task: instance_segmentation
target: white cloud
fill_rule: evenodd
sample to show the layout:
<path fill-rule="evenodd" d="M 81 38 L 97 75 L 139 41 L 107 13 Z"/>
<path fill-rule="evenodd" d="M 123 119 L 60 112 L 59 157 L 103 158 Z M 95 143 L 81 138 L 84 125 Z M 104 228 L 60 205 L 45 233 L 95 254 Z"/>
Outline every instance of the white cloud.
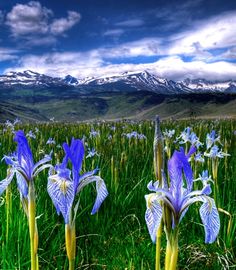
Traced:
<path fill-rule="evenodd" d="M 32 36 L 28 36 L 25 40 L 23 45 L 25 46 L 23 47 L 28 46 L 33 46 L 35 47 L 45 45 L 47 46 L 48 45 L 52 46 L 53 45 L 57 43 L 57 39 L 53 36 L 48 35 L 46 36 L 42 36 L 38 37 Z"/>
<path fill-rule="evenodd" d="M 193 29 L 189 31 L 182 32 L 178 34 L 174 35 L 170 38 L 171 45 L 169 47 L 168 54 L 174 55 L 175 54 L 185 54 L 194 55 L 195 49 L 196 49 L 194 45 L 196 43 L 200 45 L 202 49 L 209 50 L 211 49 L 224 48 L 236 45 L 236 27 L 235 29 L 236 21 L 236 11 L 232 11 L 214 17 L 206 20 L 197 22 L 193 25 Z"/>
<path fill-rule="evenodd" d="M 14 36 L 18 36 L 25 35 L 33 33 L 34 34 L 44 34 L 48 32 L 48 22 L 49 16 L 52 16 L 53 12 L 50 10 L 44 7 L 42 7 L 40 3 L 35 1 L 31 1 L 27 4 L 16 4 L 12 9 L 7 15 L 7 17 L 6 24 L 10 27 L 11 31 Z"/>
<path fill-rule="evenodd" d="M 191 30 L 172 35 L 167 38 L 157 38 L 151 37 L 125 43 L 111 47 L 103 47 L 85 52 L 76 52 L 48 53 L 40 56 L 34 55 L 23 56 L 20 60 L 15 70 L 22 70 L 29 69 L 54 76 L 63 76 L 70 74 L 78 78 L 83 78 L 87 76 L 103 76 L 109 74 L 115 74 L 127 71 L 135 71 L 148 70 L 159 76 L 171 79 L 178 80 L 186 78 L 204 78 L 213 80 L 236 79 L 236 63 L 227 62 L 222 60 L 232 59 L 236 59 L 236 31 L 234 26 L 236 25 L 236 11 L 232 11 L 201 21 L 195 22 L 192 26 Z M 75 21 L 81 18 L 74 13 L 68 13 L 68 18 L 64 20 L 55 20 L 54 23 L 55 28 L 51 27 L 48 31 L 53 31 L 55 35 L 60 34 L 71 26 Z M 158 60 L 152 63 L 135 64 L 131 63 L 117 64 L 112 64 L 113 60 L 124 58 L 131 58 L 143 56 L 157 56 Z M 112 29 L 107 31 L 106 35 L 117 35 L 122 34 L 122 29 Z M 223 49 L 224 52 L 217 55 L 214 49 Z M 186 62 L 184 56 L 190 56 L 191 61 Z M 46 38 L 44 42 L 48 42 Z"/>
<path fill-rule="evenodd" d="M 42 55 L 31 55 L 23 56 L 18 62 L 18 66 L 15 68 L 10 68 L 5 71 L 6 72 L 13 70 L 22 71 L 28 69 L 41 73 L 46 74 L 53 76 L 64 76 L 68 74 L 78 77 L 90 76 L 92 72 L 96 74 L 96 69 L 102 67 L 103 63 L 102 59 L 98 55 L 96 51 L 91 51 L 86 53 L 72 52 L 68 52 L 60 53 L 58 52 L 54 53 L 50 53 Z"/>
<path fill-rule="evenodd" d="M 195 60 L 202 60 L 208 62 L 213 61 L 217 61 L 214 50 L 236 46 L 236 11 L 232 11 L 211 18 L 203 21 L 198 21 L 192 24 L 191 30 L 182 32 L 163 38 L 159 37 L 145 38 L 136 41 L 124 43 L 113 47 L 100 50 L 103 54 L 104 57 L 110 58 L 127 57 L 125 58 L 143 56 L 174 56 L 178 55 L 191 56 Z"/>
<path fill-rule="evenodd" d="M 36 37 L 44 37 L 44 41 L 47 39 L 47 42 L 40 42 L 43 44 L 47 44 L 50 39 L 54 44 L 55 38 L 53 40 L 52 36 L 62 35 L 80 21 L 81 16 L 78 12 L 72 11 L 68 11 L 68 16 L 64 18 L 53 18 L 54 16 L 53 11 L 41 5 L 41 3 L 36 1 L 31 1 L 26 4 L 16 4 L 12 9 L 6 16 L 6 24 L 10 29 L 13 36 L 17 38 L 21 38 L 32 41 L 31 45 L 35 43 L 33 39 Z"/>
<path fill-rule="evenodd" d="M 124 32 L 124 30 L 122 29 L 111 29 L 106 31 L 105 31 L 103 35 L 106 36 L 119 36 L 123 34 Z"/>
<path fill-rule="evenodd" d="M 181 58 L 176 56 L 163 58 L 153 63 L 137 64 L 119 64 L 105 63 L 101 57 L 100 52 L 95 50 L 84 53 L 66 52 L 68 53 L 54 53 L 37 56 L 33 55 L 26 56 L 21 59 L 17 68 L 13 69 L 8 69 L 4 72 L 11 70 L 16 70 L 20 71 L 28 69 L 53 76 L 58 76 L 63 77 L 68 74 L 70 74 L 78 78 L 83 78 L 89 76 L 94 76 L 94 77 L 110 75 L 128 71 L 137 71 L 148 70 L 158 76 L 176 80 L 181 80 L 187 78 L 204 78 L 214 80 L 236 79 L 236 64 L 224 62 L 207 63 L 200 61 L 184 62 Z"/>
<path fill-rule="evenodd" d="M 17 57 L 18 50 L 7 48 L 1 48 L 0 46 L 0 62 L 1 62 L 9 60 L 14 60 L 18 58 L 18 55 Z"/>
<path fill-rule="evenodd" d="M 68 11 L 68 17 L 66 18 L 55 19 L 50 26 L 50 32 L 54 34 L 55 35 L 61 34 L 73 27 L 76 24 L 80 21 L 81 17 L 81 16 L 78 12 L 72 11 Z"/>
<path fill-rule="evenodd" d="M 161 75 L 159 76 L 170 78 L 176 80 L 181 80 L 187 78 L 205 78 L 211 80 L 219 80 L 232 79 L 236 79 L 236 63 L 218 62 L 212 63 L 208 63 L 201 61 L 184 62 L 180 57 L 170 57 L 164 58 L 160 60 L 155 63 L 151 64 L 153 69 L 155 73 Z"/>
<path fill-rule="evenodd" d="M 107 58 L 118 58 L 122 57 L 122 58 L 126 57 L 127 58 L 131 57 L 146 56 L 152 56 L 162 54 L 161 50 L 161 40 L 160 40 L 156 38 L 145 38 L 140 40 L 131 42 L 124 43 L 120 45 L 112 47 L 113 48 L 107 48 L 99 49 L 100 54 L 104 57 Z"/>
<path fill-rule="evenodd" d="M 236 60 L 236 46 L 231 48 L 230 48 L 223 53 L 218 56 L 218 58 L 226 60 L 226 59 L 231 60 Z"/>

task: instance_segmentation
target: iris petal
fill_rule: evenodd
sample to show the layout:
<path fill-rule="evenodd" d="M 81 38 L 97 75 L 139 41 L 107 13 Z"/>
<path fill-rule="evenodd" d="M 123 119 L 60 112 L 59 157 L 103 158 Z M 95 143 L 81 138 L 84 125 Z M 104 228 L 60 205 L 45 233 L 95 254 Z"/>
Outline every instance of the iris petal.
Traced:
<path fill-rule="evenodd" d="M 47 168 L 51 168 L 53 166 L 50 164 L 45 164 L 41 166 L 37 168 L 38 169 L 34 172 L 33 177 L 37 176 L 40 172 Z"/>
<path fill-rule="evenodd" d="M 95 175 L 93 174 L 97 174 L 99 170 L 98 168 L 97 168 L 93 170 L 85 173 L 79 177 L 79 181 L 81 182 L 82 181 L 86 178 Z"/>
<path fill-rule="evenodd" d="M 22 175 L 21 173 L 17 172 L 16 171 L 17 185 L 21 195 L 25 198 L 27 197 L 28 193 L 28 187 L 27 183 L 25 179 Z"/>
<path fill-rule="evenodd" d="M 14 176 L 14 172 L 13 170 L 9 170 L 8 174 L 6 178 L 0 182 L 0 195 L 3 193 L 11 182 Z"/>
<path fill-rule="evenodd" d="M 84 148 L 83 143 L 81 140 L 72 138 L 71 145 L 69 146 L 68 144 L 64 143 L 63 146 L 65 153 L 67 154 L 71 161 L 73 166 L 76 171 L 80 172 L 84 155 Z"/>
<path fill-rule="evenodd" d="M 147 209 L 145 213 L 145 219 L 150 236 L 154 244 L 156 241 L 156 234 L 161 222 L 162 216 L 162 208 L 160 204 L 159 205 L 158 197 L 155 193 L 151 194 L 145 195 L 145 197 L 147 205 Z"/>
<path fill-rule="evenodd" d="M 89 176 L 91 177 L 84 178 L 80 183 L 78 187 L 77 193 L 78 193 L 87 185 L 93 182 L 96 182 L 96 186 L 97 196 L 92 210 L 91 214 L 95 214 L 98 210 L 102 203 L 105 199 L 107 197 L 108 193 L 104 180 L 101 177 L 97 176 Z"/>
<path fill-rule="evenodd" d="M 74 189 L 72 180 L 59 177 L 58 174 L 57 175 L 49 176 L 48 181 L 47 189 L 50 196 L 56 208 L 58 213 L 60 213 L 61 212 L 64 218 L 66 224 L 69 223 L 70 212 L 74 199 Z"/>
<path fill-rule="evenodd" d="M 147 186 L 147 188 L 151 191 L 155 191 L 156 193 L 159 188 L 159 181 L 157 181 L 153 183 L 153 181 L 150 181 Z"/>
<path fill-rule="evenodd" d="M 83 143 L 81 140 L 72 138 L 71 144 L 70 146 L 66 143 L 63 144 L 63 147 L 66 154 L 65 158 L 67 159 L 67 157 L 71 160 L 72 166 L 72 172 L 73 176 L 74 188 L 75 192 L 76 192 L 79 182 L 79 173 L 81 169 L 84 156 L 84 148 Z"/>
<path fill-rule="evenodd" d="M 215 240 L 219 232 L 220 228 L 220 223 L 219 214 L 214 201 L 212 198 L 208 197 L 207 196 L 203 204 L 200 208 L 199 212 L 200 212 L 201 219 L 204 226 L 205 234 L 205 243 L 213 243 Z"/>
<path fill-rule="evenodd" d="M 51 155 L 46 155 L 46 156 L 35 164 L 33 168 L 33 171 L 37 170 L 40 166 L 50 161 L 51 161 L 52 157 L 51 159 Z"/>
<path fill-rule="evenodd" d="M 96 186 L 97 196 L 92 210 L 91 214 L 95 214 L 99 209 L 102 203 L 108 195 L 108 192 L 104 181 L 99 176 L 95 176 L 95 178 L 97 178 L 96 182 Z"/>
<path fill-rule="evenodd" d="M 15 133 L 15 137 L 14 139 L 17 143 L 17 147 L 18 161 L 20 166 L 23 167 L 29 180 L 31 180 L 32 173 L 33 171 L 33 167 L 34 165 L 32 153 L 29 146 L 27 139 L 25 136 L 23 131 L 21 130 L 20 130 Z"/>

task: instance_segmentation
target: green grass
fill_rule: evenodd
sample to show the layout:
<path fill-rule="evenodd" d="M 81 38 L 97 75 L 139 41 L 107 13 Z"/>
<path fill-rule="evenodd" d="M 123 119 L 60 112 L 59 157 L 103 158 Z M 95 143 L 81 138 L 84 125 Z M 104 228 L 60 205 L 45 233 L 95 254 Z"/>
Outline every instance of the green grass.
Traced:
<path fill-rule="evenodd" d="M 63 151 L 59 146 L 65 141 L 70 142 L 72 137 L 79 138 L 86 136 L 87 147 L 96 149 L 99 154 L 98 157 L 85 159 L 83 165 L 83 172 L 88 171 L 97 166 L 100 168 L 100 175 L 105 181 L 108 189 L 109 195 L 96 215 L 92 216 L 90 214 L 96 194 L 94 187 L 86 187 L 81 194 L 80 205 L 76 219 L 77 235 L 77 246 L 76 269 L 130 269 L 143 270 L 154 269 L 155 247 L 151 241 L 145 224 L 144 215 L 146 207 L 144 197 L 148 192 L 146 185 L 150 180 L 154 180 L 153 167 L 153 145 L 154 127 L 152 122 L 146 121 L 142 122 L 130 122 L 78 124 L 63 124 L 57 123 L 19 126 L 17 128 L 26 131 L 33 130 L 36 126 L 40 129 L 36 139 L 29 140 L 36 161 L 42 158 L 44 154 L 53 150 L 53 164 L 62 160 Z M 198 207 L 191 207 L 181 224 L 180 239 L 179 269 L 211 269 L 218 270 L 235 268 L 236 238 L 236 206 L 235 202 L 236 192 L 236 137 L 233 133 L 236 129 L 236 121 L 186 121 L 170 122 L 163 122 L 161 126 L 162 130 L 172 128 L 176 129 L 176 137 L 186 126 L 191 126 L 200 138 L 201 141 L 205 141 L 206 134 L 214 128 L 221 136 L 225 151 L 232 155 L 220 161 L 218 169 L 218 206 L 231 214 L 231 224 L 229 228 L 229 216 L 220 212 L 221 228 L 218 239 L 214 244 L 208 245 L 204 244 L 204 231 L 199 218 Z M 20 198 L 14 181 L 12 185 L 9 200 L 10 204 L 6 204 L 6 192 L 0 199 L 0 269 L 30 269 L 30 261 L 29 237 L 27 221 L 20 204 Z M 64 240 L 64 225 L 63 218 L 57 215 L 54 207 L 46 191 L 47 179 L 47 172 L 43 171 L 35 180 L 37 191 L 37 217 L 39 236 L 39 253 L 40 269 L 68 269 Z M 4 132 L 1 126 L 0 147 L 0 159 L 6 154 L 15 150 L 15 144 L 10 130 Z M 130 140 L 121 135 L 134 130 L 146 135 L 148 139 L 141 141 L 134 139 Z M 7 166 L 1 161 L 0 168 L 0 179 L 5 179 Z M 195 173 L 196 177 L 203 169 L 210 168 L 206 163 L 195 166 Z M 100 136 L 96 138 L 88 138 L 91 128 L 100 131 Z M 45 145 L 48 137 L 53 137 L 57 142 L 56 146 Z M 165 237 L 163 233 L 162 246 L 162 262 L 164 261 L 165 249 Z M 172 150 L 179 145 L 171 143 Z M 115 126 L 116 130 L 111 132 L 111 126 Z M 112 139 L 108 140 L 109 133 L 113 135 Z M 10 214 L 7 220 L 7 208 Z"/>

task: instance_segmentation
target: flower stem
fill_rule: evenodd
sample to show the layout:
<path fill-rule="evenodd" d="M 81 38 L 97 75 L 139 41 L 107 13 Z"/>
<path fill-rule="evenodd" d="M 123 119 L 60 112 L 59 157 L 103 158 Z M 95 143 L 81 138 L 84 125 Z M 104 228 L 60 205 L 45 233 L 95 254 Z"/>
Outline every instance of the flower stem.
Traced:
<path fill-rule="evenodd" d="M 29 226 L 30 240 L 30 244 L 31 262 L 31 270 L 37 270 L 36 263 L 37 259 L 37 240 L 35 236 L 37 235 L 36 223 L 35 216 L 36 212 L 35 201 L 35 194 L 34 185 L 32 181 L 29 182 L 28 201 L 28 218 Z"/>
<path fill-rule="evenodd" d="M 160 120 L 158 116 L 156 116 L 155 123 L 155 131 L 153 147 L 154 155 L 154 172 L 156 177 L 159 181 L 160 188 L 161 186 L 162 188 L 162 179 L 163 159 L 164 155 L 163 150 L 164 148 L 163 143 L 163 139 L 160 127 Z M 155 269 L 157 270 L 161 270 L 160 263 L 161 241 L 162 229 L 162 221 L 156 233 L 156 265 Z"/>
<path fill-rule="evenodd" d="M 11 185 L 9 185 L 6 190 L 6 244 L 8 244 L 9 228 L 10 219 L 11 207 L 11 196 L 12 194 L 11 189 Z"/>
<path fill-rule="evenodd" d="M 178 244 L 176 245 L 172 248 L 172 252 L 170 261 L 169 264 L 170 262 L 168 269 L 169 270 L 176 270 L 178 257 Z"/>
<path fill-rule="evenodd" d="M 75 268 L 75 259 L 73 260 L 69 260 L 69 270 L 74 270 Z"/>
<path fill-rule="evenodd" d="M 169 235 L 168 240 L 168 241 L 170 244 L 170 250 L 167 251 L 171 253 L 170 255 L 168 254 L 169 259 L 168 260 L 168 267 L 164 268 L 167 270 L 176 270 L 178 257 L 178 228 L 175 228 L 173 232 Z"/>
<path fill-rule="evenodd" d="M 161 243 L 162 227 L 162 221 L 157 231 L 156 238 L 156 263 L 155 270 L 159 270 L 161 269 L 160 264 L 160 259 L 161 247 Z"/>
<path fill-rule="evenodd" d="M 170 263 L 171 257 L 171 245 L 169 240 L 167 240 L 166 254 L 165 257 L 165 270 L 169 270 Z"/>
<path fill-rule="evenodd" d="M 65 233 L 66 247 L 67 255 L 69 262 L 69 270 L 74 270 L 75 266 L 75 262 L 76 246 L 76 237 L 75 228 L 75 224 L 73 221 L 73 224 L 66 224 L 65 227 Z"/>
<path fill-rule="evenodd" d="M 217 158 L 213 158 L 212 161 L 212 170 L 213 174 L 214 186 L 214 199 L 217 206 L 219 206 L 218 203 L 218 193 L 219 195 L 218 184 L 217 178 L 218 172 L 218 162 Z"/>

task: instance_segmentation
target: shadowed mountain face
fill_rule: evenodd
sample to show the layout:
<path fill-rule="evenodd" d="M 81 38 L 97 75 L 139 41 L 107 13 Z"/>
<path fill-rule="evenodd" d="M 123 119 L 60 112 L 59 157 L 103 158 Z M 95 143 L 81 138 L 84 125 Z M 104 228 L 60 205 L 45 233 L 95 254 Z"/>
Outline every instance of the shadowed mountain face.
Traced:
<path fill-rule="evenodd" d="M 64 79 L 51 77 L 30 71 L 26 71 L 21 73 L 14 72 L 0 76 L 0 122 L 13 119 L 17 117 L 24 121 L 46 121 L 53 117 L 59 121 L 78 121 L 94 119 L 115 119 L 126 118 L 151 119 L 157 114 L 164 118 L 208 117 L 236 117 L 236 83 L 232 81 L 224 82 L 210 82 L 202 79 L 196 80 L 186 80 L 182 82 L 176 82 L 155 77 L 147 72 L 135 73 L 125 73 L 115 76 L 103 78 L 88 78 L 80 80 L 68 75 Z"/>

